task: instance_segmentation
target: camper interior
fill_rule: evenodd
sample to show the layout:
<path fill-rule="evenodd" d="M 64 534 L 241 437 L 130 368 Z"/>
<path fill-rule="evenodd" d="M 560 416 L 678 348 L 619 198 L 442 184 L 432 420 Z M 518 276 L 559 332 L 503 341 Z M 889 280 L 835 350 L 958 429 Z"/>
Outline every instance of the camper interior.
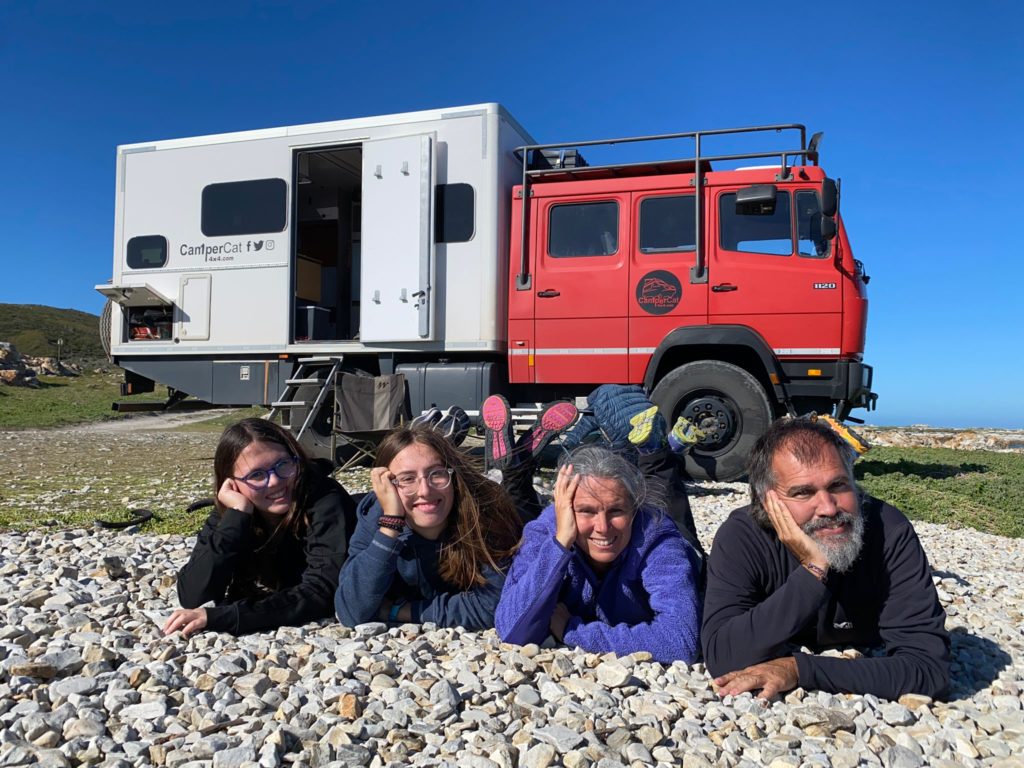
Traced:
<path fill-rule="evenodd" d="M 296 151 L 295 156 L 295 217 L 296 227 L 293 283 L 295 287 L 293 337 L 295 342 L 310 342 L 326 340 L 350 340 L 359 338 L 360 246 L 362 150 L 358 144 Z"/>

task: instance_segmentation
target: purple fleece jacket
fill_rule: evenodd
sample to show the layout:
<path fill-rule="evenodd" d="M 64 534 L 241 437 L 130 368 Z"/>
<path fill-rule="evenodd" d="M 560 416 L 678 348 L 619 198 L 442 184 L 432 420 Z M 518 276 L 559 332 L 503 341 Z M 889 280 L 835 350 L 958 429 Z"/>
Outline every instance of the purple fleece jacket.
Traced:
<path fill-rule="evenodd" d="M 525 528 L 522 543 L 512 563 L 495 615 L 496 631 L 504 641 L 517 644 L 540 643 L 550 634 L 549 625 L 556 603 L 565 603 L 571 615 L 563 637 L 565 644 L 593 652 L 612 652 L 621 655 L 648 650 L 657 661 L 668 663 L 678 660 L 693 663 L 699 656 L 700 601 L 697 593 L 695 554 L 679 532 L 674 522 L 665 515 L 642 508 L 633 519 L 630 542 L 601 579 L 575 548 L 567 550 L 555 539 L 555 513 L 551 504 Z"/>

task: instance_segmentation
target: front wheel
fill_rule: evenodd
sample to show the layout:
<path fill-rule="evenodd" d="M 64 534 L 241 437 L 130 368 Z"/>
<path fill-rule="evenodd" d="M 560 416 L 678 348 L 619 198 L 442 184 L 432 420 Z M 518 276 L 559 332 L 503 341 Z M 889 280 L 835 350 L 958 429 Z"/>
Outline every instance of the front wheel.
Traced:
<path fill-rule="evenodd" d="M 705 360 L 685 364 L 667 374 L 653 390 L 651 398 L 668 418 L 670 427 L 679 416 L 685 416 L 706 433 L 705 437 L 686 456 L 685 469 L 692 478 L 725 481 L 735 480 L 744 474 L 749 454 L 759 436 L 764 433 L 772 419 L 772 411 L 764 389 L 755 377 L 740 367 L 723 361 Z"/>

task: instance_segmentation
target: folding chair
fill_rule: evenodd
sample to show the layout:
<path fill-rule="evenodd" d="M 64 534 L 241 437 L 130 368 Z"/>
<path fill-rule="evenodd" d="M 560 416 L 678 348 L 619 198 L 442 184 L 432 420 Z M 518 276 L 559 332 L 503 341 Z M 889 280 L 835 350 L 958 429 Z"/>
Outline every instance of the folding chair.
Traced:
<path fill-rule="evenodd" d="M 333 436 L 343 447 L 350 446 L 349 457 L 340 463 L 340 469 L 345 469 L 374 459 L 377 446 L 386 434 L 405 420 L 405 377 L 401 374 L 375 376 L 346 373 L 340 373 L 335 388 L 335 415 Z M 336 448 L 333 453 L 338 456 Z"/>

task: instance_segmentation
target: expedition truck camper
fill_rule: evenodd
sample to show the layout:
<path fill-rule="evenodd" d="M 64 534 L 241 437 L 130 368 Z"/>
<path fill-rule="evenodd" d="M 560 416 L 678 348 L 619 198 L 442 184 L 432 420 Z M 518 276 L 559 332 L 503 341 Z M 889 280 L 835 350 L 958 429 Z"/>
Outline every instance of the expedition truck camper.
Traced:
<path fill-rule="evenodd" d="M 585 396 L 598 383 L 642 383 L 670 419 L 685 413 L 708 433 L 687 460 L 695 478 L 731 479 L 741 474 L 750 446 L 775 416 L 815 411 L 846 419 L 853 408 L 873 408 L 872 368 L 862 362 L 867 311 L 866 274 L 854 257 L 838 210 L 838 187 L 818 165 L 819 139 L 795 124 L 556 144 L 538 145 L 502 106 L 483 105 L 129 145 L 118 147 L 113 278 L 96 289 L 109 298 L 104 314 L 110 357 L 126 371 L 122 395 L 153 391 L 156 382 L 168 386 L 172 401 L 189 395 L 213 404 L 273 404 L 317 456 L 345 449 L 334 428 L 340 370 L 379 376 L 403 374 L 406 414 L 458 403 L 473 415 L 486 395 L 502 393 L 526 415 L 549 398 Z M 669 160 L 586 164 L 582 151 L 668 140 L 687 141 L 687 157 Z M 756 135 L 781 144 L 771 151 L 710 155 L 701 151 L 716 136 L 739 142 Z"/>

